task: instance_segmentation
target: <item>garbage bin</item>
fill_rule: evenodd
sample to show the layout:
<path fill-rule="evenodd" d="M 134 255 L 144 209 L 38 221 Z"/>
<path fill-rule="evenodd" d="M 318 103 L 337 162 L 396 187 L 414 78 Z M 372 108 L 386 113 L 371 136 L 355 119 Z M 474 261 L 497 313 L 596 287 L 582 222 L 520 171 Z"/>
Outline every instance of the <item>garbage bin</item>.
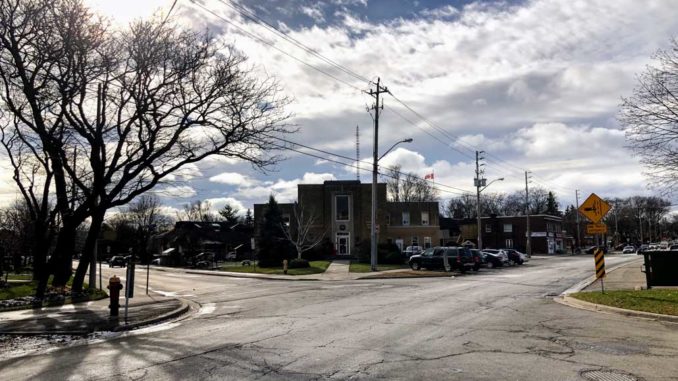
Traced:
<path fill-rule="evenodd" d="M 646 277 L 647 288 L 649 289 L 653 286 L 678 286 L 678 251 L 645 251 L 640 253 L 644 256 L 644 270 Z"/>

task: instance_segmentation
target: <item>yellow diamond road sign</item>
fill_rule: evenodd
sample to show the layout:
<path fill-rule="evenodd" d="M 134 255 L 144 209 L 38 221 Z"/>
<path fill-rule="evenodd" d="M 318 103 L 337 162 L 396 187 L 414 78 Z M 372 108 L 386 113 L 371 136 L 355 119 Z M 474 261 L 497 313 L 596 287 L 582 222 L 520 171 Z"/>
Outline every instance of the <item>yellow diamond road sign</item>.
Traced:
<path fill-rule="evenodd" d="M 612 208 L 609 204 L 596 195 L 597 194 L 592 193 L 577 210 L 594 223 L 598 223 L 609 211 Z"/>

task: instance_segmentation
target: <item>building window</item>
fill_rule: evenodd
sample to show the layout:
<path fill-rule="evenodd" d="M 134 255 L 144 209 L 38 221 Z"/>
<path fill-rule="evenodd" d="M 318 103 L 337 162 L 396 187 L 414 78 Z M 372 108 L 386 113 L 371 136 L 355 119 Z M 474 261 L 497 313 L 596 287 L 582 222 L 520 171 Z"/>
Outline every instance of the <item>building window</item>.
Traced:
<path fill-rule="evenodd" d="M 390 214 L 386 214 L 386 225 L 389 226 L 390 226 L 391 220 Z"/>
<path fill-rule="evenodd" d="M 491 233 L 492 231 L 491 223 L 490 225 L 489 223 L 485 225 L 485 232 L 487 233 Z"/>
<path fill-rule="evenodd" d="M 403 212 L 402 213 L 402 225 L 405 226 L 409 226 L 410 224 L 410 213 L 405 211 Z"/>
<path fill-rule="evenodd" d="M 431 237 L 424 237 L 424 248 L 430 248 L 432 246 L 431 241 Z"/>
<path fill-rule="evenodd" d="M 513 248 L 513 239 L 506 239 L 506 248 Z"/>
<path fill-rule="evenodd" d="M 290 214 L 283 214 L 282 217 L 282 221 L 284 226 L 289 227 L 290 225 L 290 221 L 291 219 Z"/>
<path fill-rule="evenodd" d="M 503 227 L 503 231 L 506 233 L 511 233 L 512 231 L 512 224 L 504 224 Z"/>
<path fill-rule="evenodd" d="M 413 236 L 412 239 L 412 246 L 417 246 L 419 245 L 418 241 L 418 237 L 417 236 Z"/>
<path fill-rule="evenodd" d="M 427 212 L 421 212 L 421 225 L 426 226 L 430 225 L 429 224 L 429 213 Z"/>
<path fill-rule="evenodd" d="M 336 221 L 346 221 L 350 220 L 349 195 L 339 195 L 335 197 L 336 203 Z"/>

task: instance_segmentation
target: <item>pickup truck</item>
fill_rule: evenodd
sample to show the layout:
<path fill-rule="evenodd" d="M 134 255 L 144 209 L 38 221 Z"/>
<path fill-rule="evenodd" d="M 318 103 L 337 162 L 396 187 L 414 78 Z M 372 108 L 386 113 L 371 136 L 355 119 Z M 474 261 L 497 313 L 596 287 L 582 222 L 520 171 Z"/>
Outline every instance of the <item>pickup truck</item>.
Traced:
<path fill-rule="evenodd" d="M 479 255 L 475 255 L 468 249 L 464 247 L 439 247 L 427 248 L 422 254 L 410 256 L 409 265 L 413 270 L 419 270 L 423 268 L 430 269 L 442 269 L 446 271 L 458 270 L 463 273 L 469 270 L 478 271 L 481 263 Z"/>

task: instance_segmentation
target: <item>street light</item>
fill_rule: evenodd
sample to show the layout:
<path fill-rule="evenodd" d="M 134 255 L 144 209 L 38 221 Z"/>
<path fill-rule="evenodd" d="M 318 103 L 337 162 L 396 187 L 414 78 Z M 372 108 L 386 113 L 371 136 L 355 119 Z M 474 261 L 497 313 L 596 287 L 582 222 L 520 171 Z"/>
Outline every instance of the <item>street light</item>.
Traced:
<path fill-rule="evenodd" d="M 371 263 L 371 271 L 377 271 L 377 243 L 376 222 L 377 200 L 377 184 L 378 162 L 399 144 L 404 143 L 409 143 L 413 141 L 412 137 L 397 142 L 392 146 L 381 156 L 377 157 L 378 153 L 377 142 L 375 138 L 375 146 L 373 152 L 373 162 L 372 185 L 371 221 L 371 230 L 370 234 L 371 240 L 371 247 L 370 251 Z"/>
<path fill-rule="evenodd" d="M 505 178 L 500 178 L 493 180 L 485 185 L 482 189 L 481 186 L 485 179 L 478 179 L 477 184 L 477 225 L 478 229 L 477 230 L 477 234 L 478 250 L 482 250 L 482 232 L 481 225 L 480 202 L 480 193 L 488 187 L 493 183 L 497 181 L 503 181 Z"/>

